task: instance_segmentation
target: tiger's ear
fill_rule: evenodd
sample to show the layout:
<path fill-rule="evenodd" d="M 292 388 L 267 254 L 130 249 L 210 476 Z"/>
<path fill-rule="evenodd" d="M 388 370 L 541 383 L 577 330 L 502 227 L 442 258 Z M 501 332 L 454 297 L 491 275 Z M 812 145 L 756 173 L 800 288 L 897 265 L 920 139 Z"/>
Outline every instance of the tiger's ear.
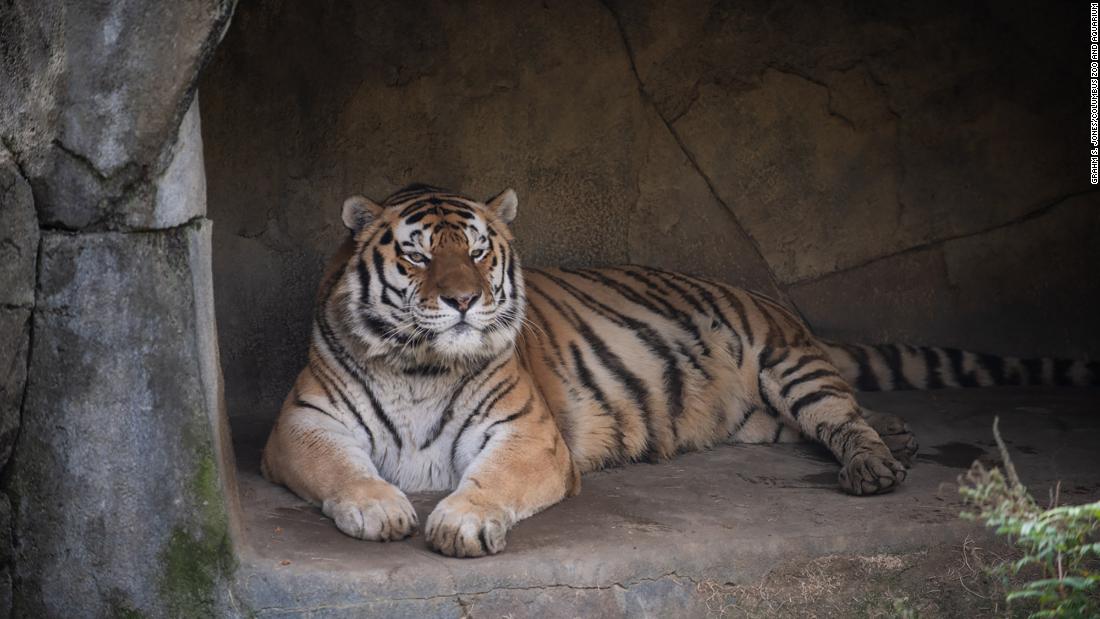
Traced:
<path fill-rule="evenodd" d="M 515 218 L 517 214 L 518 204 L 518 199 L 514 190 L 509 188 L 489 200 L 486 204 L 487 209 L 493 213 L 506 224 L 510 224 Z"/>
<path fill-rule="evenodd" d="M 344 201 L 342 209 L 342 220 L 345 226 L 353 233 L 357 233 L 381 215 L 384 208 L 362 195 L 356 195 L 348 198 Z"/>

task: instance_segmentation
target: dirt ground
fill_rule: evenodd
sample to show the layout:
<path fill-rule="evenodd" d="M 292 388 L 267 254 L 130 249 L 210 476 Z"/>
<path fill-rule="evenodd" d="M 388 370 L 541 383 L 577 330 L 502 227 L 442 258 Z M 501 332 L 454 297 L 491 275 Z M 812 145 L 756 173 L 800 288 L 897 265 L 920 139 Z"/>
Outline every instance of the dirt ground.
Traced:
<path fill-rule="evenodd" d="M 706 580 L 697 586 L 700 594 L 707 596 L 708 615 L 714 617 L 865 617 L 872 618 L 901 617 L 910 618 L 1027 616 L 1028 607 L 1019 603 L 1008 609 L 1003 600 L 1011 583 L 991 571 L 993 567 L 1016 557 L 1015 550 L 1003 542 L 985 544 L 967 538 L 962 546 L 910 553 L 820 557 L 806 562 L 795 561 L 784 563 L 756 582 L 748 585 L 726 585 Z"/>

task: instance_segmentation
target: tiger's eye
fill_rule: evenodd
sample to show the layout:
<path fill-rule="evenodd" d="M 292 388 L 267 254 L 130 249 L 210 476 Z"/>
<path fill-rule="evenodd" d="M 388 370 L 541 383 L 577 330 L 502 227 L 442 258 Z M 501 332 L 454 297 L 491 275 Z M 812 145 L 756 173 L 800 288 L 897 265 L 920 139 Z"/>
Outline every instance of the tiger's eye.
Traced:
<path fill-rule="evenodd" d="M 480 259 L 484 256 L 485 252 L 481 248 L 473 251 L 470 255 L 475 261 Z"/>
<path fill-rule="evenodd" d="M 427 263 L 429 261 L 427 257 L 420 253 L 412 252 L 404 255 L 405 259 L 414 264 L 422 265 Z"/>

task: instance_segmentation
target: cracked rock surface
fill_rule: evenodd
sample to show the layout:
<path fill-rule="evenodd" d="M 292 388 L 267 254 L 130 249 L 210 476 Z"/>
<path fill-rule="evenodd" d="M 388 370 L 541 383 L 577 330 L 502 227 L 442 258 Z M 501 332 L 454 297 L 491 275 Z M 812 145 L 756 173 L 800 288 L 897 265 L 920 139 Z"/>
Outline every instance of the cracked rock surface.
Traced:
<path fill-rule="evenodd" d="M 14 153 L 34 191 L 40 221 L 47 226 L 70 230 L 172 227 L 196 215 L 174 211 L 155 195 L 165 184 L 180 183 L 182 178 L 160 179 L 181 156 L 175 146 L 182 122 L 184 131 L 197 130 L 197 112 L 183 122 L 193 103 L 197 76 L 227 27 L 234 3 L 230 0 L 184 0 L 164 10 L 151 10 L 140 0 L 101 3 L 46 0 L 39 2 L 11 2 L 0 11 L 5 38 L 0 63 L 0 141 Z M 192 138 L 182 149 L 197 145 Z"/>
<path fill-rule="evenodd" d="M 1081 310 L 1100 302 L 1100 280 L 1082 275 L 1082 265 L 1096 262 L 1093 239 L 1100 217 L 1100 194 L 1089 190 L 1083 129 L 1088 112 L 1069 59 L 1080 52 L 1063 32 L 1082 19 L 1070 8 L 1024 2 L 984 7 L 945 2 L 857 7 L 832 3 L 623 2 L 590 0 L 562 4 L 486 3 L 460 8 L 442 3 L 296 4 L 262 1 L 243 4 L 201 83 L 210 216 L 215 222 L 215 280 L 229 411 L 239 432 L 265 432 L 305 356 L 314 291 L 324 261 L 343 235 L 337 208 L 351 192 L 379 197 L 410 181 L 426 181 L 485 197 L 512 185 L 522 201 L 515 231 L 526 263 L 582 265 L 636 262 L 709 275 L 761 290 L 791 303 L 824 335 L 965 347 L 1001 354 L 1089 355 L 1100 349 L 1100 325 Z"/>

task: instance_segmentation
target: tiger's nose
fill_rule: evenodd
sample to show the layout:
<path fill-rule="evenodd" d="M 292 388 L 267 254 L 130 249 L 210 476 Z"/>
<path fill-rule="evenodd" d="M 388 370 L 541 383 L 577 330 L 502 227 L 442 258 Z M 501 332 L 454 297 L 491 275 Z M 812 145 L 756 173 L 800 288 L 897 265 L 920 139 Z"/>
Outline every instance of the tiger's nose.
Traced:
<path fill-rule="evenodd" d="M 452 297 L 440 296 L 440 300 L 444 303 L 456 309 L 464 314 L 480 297 L 480 292 L 475 292 Z"/>

